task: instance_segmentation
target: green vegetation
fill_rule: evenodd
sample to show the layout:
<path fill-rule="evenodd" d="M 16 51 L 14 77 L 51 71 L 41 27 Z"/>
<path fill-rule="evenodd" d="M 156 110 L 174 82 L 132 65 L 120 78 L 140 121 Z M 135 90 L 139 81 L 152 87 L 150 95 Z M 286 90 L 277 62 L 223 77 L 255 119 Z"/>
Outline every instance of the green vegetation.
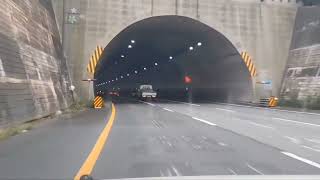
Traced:
<path fill-rule="evenodd" d="M 92 102 L 86 101 L 79 101 L 75 103 L 70 106 L 66 111 L 73 112 L 82 111 L 86 109 L 86 108 L 90 108 L 94 106 L 93 105 Z"/>
<path fill-rule="evenodd" d="M 287 100 L 281 99 L 279 102 L 279 106 L 289 107 L 300 108 L 305 108 L 313 110 L 320 110 L 320 96 L 316 97 L 314 97 L 310 96 L 305 99 L 307 100 L 301 101 L 303 100 L 298 100 L 294 98 Z"/>
<path fill-rule="evenodd" d="M 305 6 L 306 5 L 307 6 L 320 4 L 320 1 L 318 0 L 303 0 Z"/>
<path fill-rule="evenodd" d="M 29 122 L 27 123 L 20 124 L 18 125 L 14 125 L 14 126 L 2 129 L 0 129 L 0 140 L 3 140 L 21 133 L 25 131 L 27 131 L 31 130 L 33 126 L 33 122 Z"/>
<path fill-rule="evenodd" d="M 303 102 L 299 100 L 295 99 L 285 100 L 281 99 L 279 102 L 279 106 L 289 107 L 302 108 L 303 106 Z"/>
<path fill-rule="evenodd" d="M 316 110 L 320 110 L 320 96 L 317 97 L 312 99 L 311 97 L 308 97 L 307 102 L 307 108 L 310 109 Z"/>

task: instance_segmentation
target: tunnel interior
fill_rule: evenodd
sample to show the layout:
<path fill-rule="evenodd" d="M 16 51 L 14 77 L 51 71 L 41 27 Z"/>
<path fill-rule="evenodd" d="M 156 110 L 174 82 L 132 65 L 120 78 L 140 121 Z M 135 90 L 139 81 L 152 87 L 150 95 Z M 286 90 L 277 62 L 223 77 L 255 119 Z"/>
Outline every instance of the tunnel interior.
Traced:
<path fill-rule="evenodd" d="M 114 90 L 118 91 L 123 95 L 130 95 L 140 84 L 151 84 L 153 89 L 157 91 L 160 98 L 181 99 L 185 99 L 193 101 L 209 100 L 218 101 L 250 101 L 252 97 L 252 84 L 249 72 L 238 51 L 233 45 L 224 35 L 212 28 L 196 20 L 187 17 L 179 16 L 158 16 L 145 19 L 137 22 L 129 26 L 115 36 L 105 48 L 98 64 L 94 76 L 96 80 L 94 84 L 95 92 L 99 90 L 106 92 Z"/>

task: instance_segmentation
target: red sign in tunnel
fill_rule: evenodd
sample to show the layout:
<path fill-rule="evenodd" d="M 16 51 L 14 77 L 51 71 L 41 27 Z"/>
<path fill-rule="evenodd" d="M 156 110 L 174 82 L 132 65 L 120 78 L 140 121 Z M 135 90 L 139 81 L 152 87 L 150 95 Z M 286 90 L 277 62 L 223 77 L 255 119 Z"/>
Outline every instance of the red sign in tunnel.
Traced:
<path fill-rule="evenodd" d="M 188 84 L 192 83 L 192 81 L 191 77 L 187 76 L 185 76 L 184 79 L 185 83 Z"/>

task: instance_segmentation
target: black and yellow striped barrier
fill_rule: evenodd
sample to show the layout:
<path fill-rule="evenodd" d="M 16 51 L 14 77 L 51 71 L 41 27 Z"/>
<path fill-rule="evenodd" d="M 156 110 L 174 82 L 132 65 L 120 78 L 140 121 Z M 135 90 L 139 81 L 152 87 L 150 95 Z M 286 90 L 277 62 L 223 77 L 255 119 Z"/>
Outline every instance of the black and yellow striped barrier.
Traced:
<path fill-rule="evenodd" d="M 104 103 L 104 101 L 102 97 L 98 96 L 97 95 L 94 99 L 93 104 L 95 109 L 99 109 L 103 107 Z"/>
<path fill-rule="evenodd" d="M 245 63 L 250 73 L 251 77 L 255 77 L 257 75 L 257 71 L 252 59 L 247 52 L 241 52 L 241 56 Z"/>
<path fill-rule="evenodd" d="M 103 51 L 103 48 L 101 46 L 97 46 L 93 54 L 90 58 L 90 60 L 87 66 L 87 71 L 90 73 L 94 74 L 96 65 L 97 65 L 98 61 L 99 61 Z"/>
<path fill-rule="evenodd" d="M 269 98 L 269 101 L 268 106 L 271 107 L 276 107 L 278 103 L 278 98 L 277 98 L 273 96 Z"/>

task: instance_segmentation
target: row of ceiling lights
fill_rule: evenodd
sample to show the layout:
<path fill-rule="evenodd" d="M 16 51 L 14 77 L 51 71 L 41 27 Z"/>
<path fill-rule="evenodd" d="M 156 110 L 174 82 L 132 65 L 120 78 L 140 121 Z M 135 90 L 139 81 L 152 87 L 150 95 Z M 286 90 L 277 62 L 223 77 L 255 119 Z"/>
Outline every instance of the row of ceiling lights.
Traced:
<path fill-rule="evenodd" d="M 121 75 L 120 74 L 120 78 L 116 77 L 115 79 L 109 80 L 98 84 L 95 86 L 99 86 L 106 85 L 119 80 L 124 78 L 126 76 Z M 131 44 L 128 45 L 129 50 L 130 49 L 134 47 L 131 45 L 135 43 L 135 40 L 130 40 Z M 189 51 L 193 51 L 195 47 L 191 46 L 189 47 Z M 200 42 L 198 42 L 196 46 L 200 47 L 201 45 L 202 47 L 202 43 Z M 172 59 L 173 61 L 173 56 L 169 56 L 169 63 Z M 138 74 L 138 70 L 133 70 L 134 74 Z M 125 58 L 125 55 L 121 54 L 120 58 Z M 155 61 L 154 66 L 158 66 L 158 63 L 156 62 Z M 148 69 L 145 67 L 143 67 L 143 71 L 145 71 Z M 130 73 L 127 73 L 126 75 L 128 78 L 130 75 Z"/>

